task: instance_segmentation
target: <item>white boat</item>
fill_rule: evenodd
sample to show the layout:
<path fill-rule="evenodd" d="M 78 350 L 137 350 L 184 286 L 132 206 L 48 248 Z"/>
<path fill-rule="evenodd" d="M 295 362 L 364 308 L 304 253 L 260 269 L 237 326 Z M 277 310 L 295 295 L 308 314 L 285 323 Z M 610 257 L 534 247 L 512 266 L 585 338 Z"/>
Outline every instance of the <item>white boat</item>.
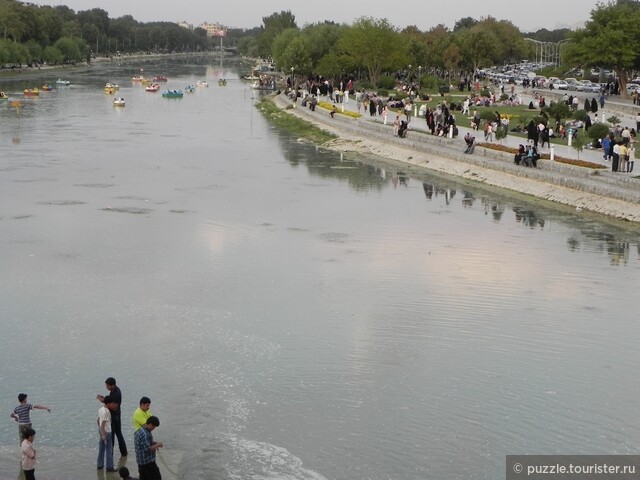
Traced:
<path fill-rule="evenodd" d="M 196 84 L 197 87 L 208 87 L 208 83 L 205 81 L 197 81 Z"/>
<path fill-rule="evenodd" d="M 70 85 L 71 82 L 67 80 L 64 80 L 59 78 L 56 82 L 56 85 L 63 85 L 67 86 Z"/>
<path fill-rule="evenodd" d="M 124 98 L 120 97 L 116 97 L 113 101 L 113 106 L 116 107 L 123 107 L 125 106 L 125 102 Z"/>

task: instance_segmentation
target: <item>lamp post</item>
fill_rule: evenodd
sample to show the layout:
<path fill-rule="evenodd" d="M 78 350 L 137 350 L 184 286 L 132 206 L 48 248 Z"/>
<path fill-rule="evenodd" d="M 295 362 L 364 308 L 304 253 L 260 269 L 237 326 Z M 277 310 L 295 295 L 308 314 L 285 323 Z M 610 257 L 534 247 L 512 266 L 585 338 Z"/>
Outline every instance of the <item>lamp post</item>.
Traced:
<path fill-rule="evenodd" d="M 295 91 L 295 74 L 294 76 L 295 67 L 292 66 L 291 69 L 291 73 L 292 87 Z"/>
<path fill-rule="evenodd" d="M 408 66 L 408 81 L 410 84 L 411 80 L 411 72 L 412 66 L 410 63 Z"/>

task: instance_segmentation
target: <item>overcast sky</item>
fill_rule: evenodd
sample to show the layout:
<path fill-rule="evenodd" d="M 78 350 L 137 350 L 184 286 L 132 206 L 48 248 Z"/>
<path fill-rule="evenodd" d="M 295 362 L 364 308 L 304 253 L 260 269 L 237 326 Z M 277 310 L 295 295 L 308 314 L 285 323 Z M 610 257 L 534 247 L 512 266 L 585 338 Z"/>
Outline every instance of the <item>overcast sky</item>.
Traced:
<path fill-rule="evenodd" d="M 361 16 L 388 19 L 391 24 L 400 28 L 413 25 L 424 31 L 440 23 L 452 29 L 455 22 L 461 18 L 468 17 L 479 19 L 489 16 L 510 21 L 523 32 L 535 31 L 541 28 L 553 29 L 566 27 L 574 28 L 590 18 L 590 13 L 599 0 L 404 0 L 396 3 L 379 1 L 367 2 L 336 0 L 305 1 L 223 0 L 182 0 L 178 2 L 151 0 L 38 0 L 30 2 L 41 5 L 65 5 L 76 11 L 97 8 L 105 9 L 111 18 L 129 15 L 142 22 L 159 21 L 179 22 L 184 20 L 196 26 L 204 22 L 214 23 L 218 22 L 229 27 L 251 28 L 262 25 L 262 18 L 277 12 L 290 10 L 295 17 L 298 26 L 326 20 L 349 24 Z"/>

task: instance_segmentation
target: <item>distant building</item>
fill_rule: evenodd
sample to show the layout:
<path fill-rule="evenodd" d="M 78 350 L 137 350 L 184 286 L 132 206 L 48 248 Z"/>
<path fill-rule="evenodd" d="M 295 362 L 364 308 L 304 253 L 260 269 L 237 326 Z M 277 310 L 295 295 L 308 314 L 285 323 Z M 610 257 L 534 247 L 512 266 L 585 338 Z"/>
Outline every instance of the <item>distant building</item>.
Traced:
<path fill-rule="evenodd" d="M 205 30 L 207 34 L 207 37 L 222 37 L 226 36 L 226 27 L 218 23 L 211 24 L 207 22 L 203 23 L 197 27 Z"/>
<path fill-rule="evenodd" d="M 176 24 L 179 26 L 185 28 L 189 30 L 193 30 L 194 29 L 193 25 L 188 23 L 189 22 L 183 21 Z"/>

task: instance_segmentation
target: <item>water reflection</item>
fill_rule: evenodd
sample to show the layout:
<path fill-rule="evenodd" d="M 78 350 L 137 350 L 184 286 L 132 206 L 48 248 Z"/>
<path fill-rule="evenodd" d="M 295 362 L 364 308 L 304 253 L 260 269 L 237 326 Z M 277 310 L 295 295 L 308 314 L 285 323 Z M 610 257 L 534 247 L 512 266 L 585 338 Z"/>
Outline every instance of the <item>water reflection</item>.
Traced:
<path fill-rule="evenodd" d="M 572 215 L 562 211 L 562 206 L 558 210 L 540 205 L 535 201 L 517 200 L 487 188 L 466 185 L 462 188 L 457 180 L 429 174 L 410 172 L 406 169 L 389 164 L 380 159 L 337 153 L 314 147 L 314 153 L 310 155 L 310 146 L 302 142 L 292 142 L 284 133 L 280 139 L 288 162 L 295 167 L 305 165 L 311 175 L 323 178 L 335 178 L 346 182 L 356 191 L 381 191 L 386 188 L 411 188 L 412 177 L 421 181 L 425 198 L 430 202 L 441 202 L 446 206 L 452 206 L 458 197 L 463 208 L 473 210 L 478 203 L 482 208 L 477 210 L 498 224 L 508 220 L 519 226 L 543 231 L 548 227 L 550 219 L 564 224 L 573 230 L 566 242 L 569 252 L 577 252 L 584 248 L 607 254 L 614 266 L 629 264 L 631 248 L 636 248 L 640 254 L 638 238 L 640 228 L 634 225 L 610 224 L 605 232 L 602 223 L 592 217 L 578 214 Z M 505 212 L 512 212 L 513 216 L 505 217 Z"/>

